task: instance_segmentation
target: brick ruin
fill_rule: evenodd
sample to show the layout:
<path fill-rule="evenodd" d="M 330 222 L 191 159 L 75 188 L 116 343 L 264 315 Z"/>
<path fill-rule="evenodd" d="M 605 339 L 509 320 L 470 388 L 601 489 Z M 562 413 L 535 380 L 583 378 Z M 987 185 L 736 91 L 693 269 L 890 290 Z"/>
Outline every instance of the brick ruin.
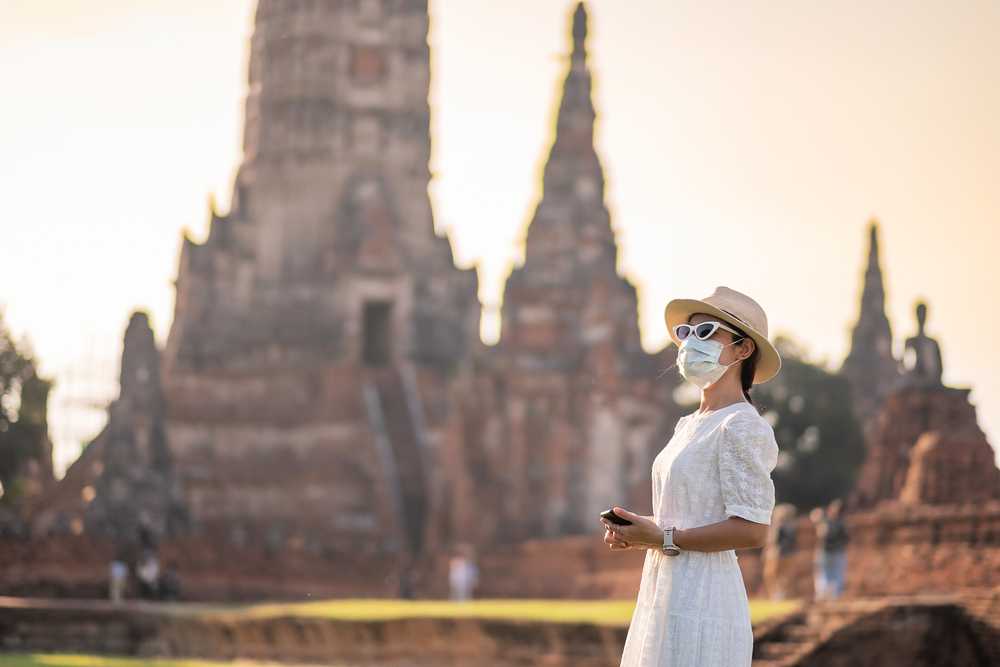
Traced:
<path fill-rule="evenodd" d="M 430 148 L 428 90 L 430 75 L 427 2 L 329 2 L 261 0 L 251 50 L 244 161 L 239 170 L 229 216 L 212 215 L 211 232 L 202 246 L 185 239 L 178 276 L 176 311 L 163 359 L 163 389 L 169 413 L 167 436 L 194 532 L 220 541 L 277 549 L 294 542 L 320 554 L 364 549 L 370 556 L 420 551 L 431 509 L 432 451 L 442 438 L 449 411 L 448 379 L 477 336 L 479 315 L 475 274 L 455 267 L 448 239 L 436 234 L 428 193 Z"/>
<path fill-rule="evenodd" d="M 969 389 L 953 389 L 942 385 L 937 387 L 904 387 L 891 394 L 881 412 L 876 433 L 870 444 L 869 454 L 861 471 L 858 483 L 849 500 L 849 506 L 854 510 L 872 509 L 884 504 L 918 505 L 979 504 L 1000 498 L 1000 471 L 996 469 L 994 452 L 977 424 L 975 410 L 968 400 Z"/>
<path fill-rule="evenodd" d="M 954 505 L 979 505 L 1000 499 L 1000 471 L 996 466 L 994 452 L 977 422 L 975 408 L 969 401 L 970 390 L 947 387 L 942 382 L 942 356 L 938 342 L 924 333 L 928 307 L 922 303 L 916 307 L 917 334 L 905 341 L 905 358 L 908 363 L 880 406 L 868 444 L 868 455 L 860 472 L 858 481 L 848 500 L 848 507 L 854 511 L 869 511 L 891 506 Z"/>
<path fill-rule="evenodd" d="M 868 451 L 855 487 L 846 500 L 847 520 L 853 534 L 848 550 L 848 568 L 845 595 L 861 597 L 953 593 L 963 591 L 981 591 L 1000 587 L 1000 476 L 995 453 L 977 422 L 975 407 L 969 401 L 970 390 L 944 386 L 940 345 L 924 332 L 928 306 L 920 304 L 916 307 L 917 333 L 905 341 L 902 363 L 892 357 L 890 327 L 884 313 L 881 271 L 878 266 L 876 229 L 871 227 L 871 253 L 863 291 L 861 311 L 850 354 L 842 371 L 854 385 L 856 408 L 861 415 L 867 414 L 866 429 Z M 781 586 L 791 597 L 812 597 L 812 557 L 815 539 L 812 525 L 804 516 L 798 520 L 798 541 Z M 748 589 L 763 592 L 759 579 L 748 579 Z M 878 380 L 866 385 L 866 376 Z M 864 368 L 876 369 L 865 375 Z"/>
<path fill-rule="evenodd" d="M 432 572 L 455 545 L 493 546 L 593 533 L 598 511 L 614 505 L 649 506 L 649 471 L 657 442 L 676 422 L 675 380 L 653 382 L 674 361 L 670 354 L 649 355 L 640 347 L 636 289 L 617 272 L 617 245 L 604 197 L 604 175 L 593 142 L 595 117 L 586 49 L 587 15 L 581 3 L 572 17 L 572 47 L 541 199 L 527 233 L 525 265 L 512 273 L 504 293 L 502 340 L 492 349 L 480 343 L 476 274 L 455 267 L 448 239 L 436 233 L 428 194 L 430 145 L 428 16 L 426 2 L 348 2 L 260 0 L 251 48 L 244 151 L 228 216 L 211 211 L 209 237 L 200 245 L 185 237 L 177 276 L 175 317 L 163 352 L 156 349 L 146 315 L 134 314 L 126 335 L 119 399 L 111 406 L 109 424 L 32 517 L 34 532 L 101 536 L 110 540 L 170 543 L 189 535 L 225 550 L 308 553 L 346 563 L 360 555 L 372 563 L 418 564 Z M 371 592 L 406 592 L 403 580 L 385 589 L 386 567 L 372 569 Z"/>
<path fill-rule="evenodd" d="M 855 536 L 849 552 L 848 592 L 856 595 L 943 593 L 966 589 L 986 589 L 1000 586 L 1000 472 L 996 465 L 994 451 L 977 423 L 975 408 L 968 400 L 969 390 L 951 388 L 943 385 L 940 346 L 923 332 L 927 309 L 921 303 L 917 308 L 918 334 L 906 341 L 906 349 L 913 352 L 912 363 L 895 390 L 889 394 L 880 411 L 874 436 L 869 440 L 868 455 L 847 504 Z"/>
<path fill-rule="evenodd" d="M 156 349 L 146 316 L 135 314 L 126 333 L 120 398 L 111 406 L 109 424 L 29 516 L 35 535 L 54 534 L 49 542 L 7 543 L 0 593 L 82 595 L 101 591 L 116 543 L 153 538 L 164 557 L 178 559 L 190 594 L 216 600 L 296 596 L 310 590 L 326 596 L 399 594 L 405 590 L 399 563 L 413 563 L 412 591 L 422 596 L 444 596 L 448 555 L 459 544 L 478 547 L 484 590 L 496 596 L 632 597 L 642 560 L 628 556 L 611 561 L 593 534 L 595 511 L 615 504 L 642 509 L 649 505 L 650 462 L 680 413 L 671 396 L 677 381 L 655 378 L 674 363 L 669 350 L 650 356 L 639 345 L 635 288 L 617 273 L 615 236 L 604 200 L 604 176 L 593 143 L 594 112 L 586 49 L 586 14 L 581 4 L 573 15 L 572 48 L 540 202 L 527 231 L 525 264 L 513 272 L 504 290 L 501 341 L 490 349 L 478 341 L 477 277 L 454 266 L 448 240 L 436 234 L 427 193 L 429 151 L 427 3 L 261 0 L 252 46 L 245 151 L 228 216 L 212 212 L 210 235 L 201 246 L 185 238 L 178 275 L 175 319 L 163 352 Z M 852 531 L 847 596 L 908 595 L 1000 587 L 1000 476 L 966 391 L 941 385 L 940 349 L 922 330 L 907 342 L 908 372 L 894 359 L 874 225 L 859 318 L 842 372 L 853 382 L 857 412 L 865 418 L 870 452 L 848 506 Z M 803 518 L 786 591 L 811 597 L 812 529 Z M 759 555 L 750 551 L 739 556 L 750 594 L 759 593 Z"/>

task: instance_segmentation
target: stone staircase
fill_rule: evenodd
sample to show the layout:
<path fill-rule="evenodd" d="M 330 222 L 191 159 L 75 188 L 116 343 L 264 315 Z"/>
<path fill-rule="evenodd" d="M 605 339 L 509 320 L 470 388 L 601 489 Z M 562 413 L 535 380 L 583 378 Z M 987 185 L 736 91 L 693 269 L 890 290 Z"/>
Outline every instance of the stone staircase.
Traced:
<path fill-rule="evenodd" d="M 402 503 L 402 513 L 403 527 L 413 551 L 418 553 L 421 549 L 428 510 L 427 475 L 427 463 L 422 449 L 421 436 L 415 416 L 413 402 L 420 397 L 409 400 L 405 380 L 401 370 L 395 367 L 382 367 L 374 370 L 372 374 L 379 398 L 385 431 L 391 447 Z"/>

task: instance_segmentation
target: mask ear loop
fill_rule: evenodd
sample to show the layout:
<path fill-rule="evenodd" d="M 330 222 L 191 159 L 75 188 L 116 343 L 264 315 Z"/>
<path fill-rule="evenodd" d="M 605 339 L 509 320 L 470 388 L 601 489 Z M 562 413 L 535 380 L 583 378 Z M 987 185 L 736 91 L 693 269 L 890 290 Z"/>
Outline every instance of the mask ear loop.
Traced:
<path fill-rule="evenodd" d="M 732 343 L 723 346 L 723 349 L 730 346 L 743 342 L 746 338 L 742 338 L 740 339 L 732 342 Z M 743 360 L 738 358 L 730 364 L 724 367 L 728 368 Z M 721 355 L 721 350 L 720 353 Z"/>

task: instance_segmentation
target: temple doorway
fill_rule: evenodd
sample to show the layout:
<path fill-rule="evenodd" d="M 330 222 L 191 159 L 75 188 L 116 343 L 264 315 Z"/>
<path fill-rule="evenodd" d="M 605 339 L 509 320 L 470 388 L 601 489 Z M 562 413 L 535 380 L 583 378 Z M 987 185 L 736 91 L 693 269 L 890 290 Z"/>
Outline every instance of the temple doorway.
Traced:
<path fill-rule="evenodd" d="M 383 301 L 369 301 L 364 303 L 363 320 L 363 360 L 367 365 L 381 366 L 391 363 L 391 346 L 392 342 L 391 327 L 392 303 Z"/>

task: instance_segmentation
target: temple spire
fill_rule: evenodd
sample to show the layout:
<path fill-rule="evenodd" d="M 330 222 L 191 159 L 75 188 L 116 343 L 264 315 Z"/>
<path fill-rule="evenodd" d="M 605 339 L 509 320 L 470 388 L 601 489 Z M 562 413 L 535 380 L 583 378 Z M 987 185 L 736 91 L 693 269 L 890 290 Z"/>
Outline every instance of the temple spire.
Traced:
<path fill-rule="evenodd" d="M 883 278 L 879 260 L 879 251 L 877 231 L 877 222 L 873 220 L 870 226 L 870 245 L 868 265 L 865 276 L 865 282 L 862 300 L 862 308 L 867 307 L 870 312 L 871 316 L 884 320 L 888 331 L 889 324 L 884 312 L 884 304 L 885 298 Z"/>
<path fill-rule="evenodd" d="M 851 381 L 853 388 L 855 412 L 865 423 L 866 429 L 870 430 L 878 411 L 889 392 L 898 385 L 900 378 L 898 361 L 893 357 L 891 327 L 885 312 L 885 295 L 882 271 L 880 265 L 877 221 L 873 220 L 870 227 L 870 245 L 858 320 L 853 332 L 851 349 L 842 366 L 841 373 Z"/>
<path fill-rule="evenodd" d="M 587 13 L 581 2 L 573 14 L 572 31 L 573 47 L 556 120 L 555 137 L 544 169 L 542 199 L 530 224 L 526 241 L 526 266 L 534 260 L 547 264 L 556 257 L 573 258 L 570 263 L 576 264 L 582 242 L 592 249 L 586 255 L 586 262 L 608 265 L 614 272 L 617 256 L 617 249 L 608 211 L 604 205 L 604 176 L 601 164 L 593 143 L 596 114 L 591 96 L 592 78 L 586 60 Z"/>
<path fill-rule="evenodd" d="M 605 181 L 602 166 L 594 145 L 595 108 L 592 99 L 592 81 L 586 54 L 587 14 L 582 2 L 573 13 L 571 30 L 572 44 L 555 126 L 555 136 L 543 173 L 542 196 L 526 233 L 524 266 L 514 271 L 506 284 L 502 313 L 501 348 L 529 347 L 540 356 L 528 365 L 551 364 L 557 355 L 581 356 L 574 351 L 584 330 L 614 332 L 623 348 L 641 350 L 635 322 L 621 323 L 621 328 L 586 324 L 608 315 L 597 311 L 609 306 L 600 300 L 622 299 L 621 313 L 635 314 L 635 288 L 616 273 L 618 249 L 604 195 Z M 542 340 L 540 318 L 546 318 L 551 324 L 544 346 L 535 342 Z M 565 360 L 564 366 L 571 367 L 578 362 Z M 593 332 L 590 343 L 601 337 Z"/>
<path fill-rule="evenodd" d="M 587 15 L 584 6 L 584 2 L 579 2 L 574 13 L 572 34 L 574 42 L 573 55 L 574 58 L 582 58 L 585 62 L 586 58 L 585 42 L 587 34 Z"/>

